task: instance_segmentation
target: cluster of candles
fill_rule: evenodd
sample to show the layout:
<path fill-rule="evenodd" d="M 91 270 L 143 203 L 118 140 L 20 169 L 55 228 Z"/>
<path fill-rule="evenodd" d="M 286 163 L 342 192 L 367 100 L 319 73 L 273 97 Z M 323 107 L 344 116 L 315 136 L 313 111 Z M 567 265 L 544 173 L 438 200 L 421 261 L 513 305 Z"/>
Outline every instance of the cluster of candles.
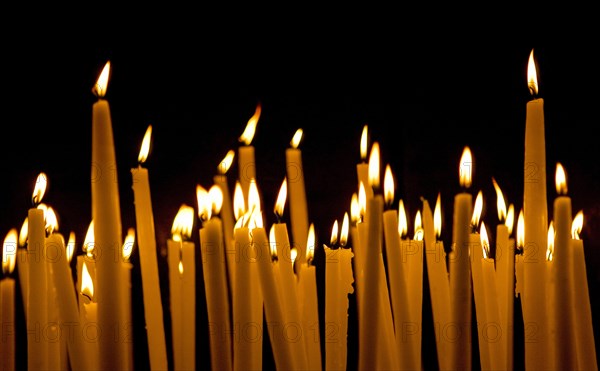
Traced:
<path fill-rule="evenodd" d="M 597 365 L 581 232 L 584 215 L 579 211 L 573 220 L 564 167 L 557 163 L 553 221 L 548 222 L 543 102 L 537 95 L 537 80 L 532 50 L 529 61 L 528 85 L 535 98 L 526 105 L 524 208 L 517 217 L 517 241 L 512 237 L 515 220 L 514 205 L 507 206 L 498 182 L 493 178 L 500 224 L 496 228 L 495 249 L 490 246 L 487 227 L 480 219 L 484 199 L 480 191 L 474 200 L 468 191 L 474 171 L 471 150 L 466 146 L 459 164 L 459 181 L 464 190 L 454 198 L 451 250 L 447 254 L 441 239 L 441 207 L 439 194 L 433 211 L 425 198 L 416 215 L 414 237 L 408 238 L 407 218 L 402 199 L 394 209 L 394 181 L 391 167 L 386 165 L 381 188 L 379 144 L 372 142 L 368 161 L 367 125 L 363 131 L 360 146 L 362 162 L 357 164 L 357 187 L 340 227 L 335 220 L 329 244 L 325 244 L 325 318 L 319 318 L 316 272 L 313 262 L 316 245 L 314 227 L 309 221 L 301 150 L 302 129 L 297 130 L 286 153 L 286 173 L 274 209 L 278 221 L 266 229 L 255 171 L 254 148 L 251 143 L 261 112 L 260 104 L 249 120 L 237 150 L 239 175 L 231 195 L 227 173 L 237 153 L 231 149 L 220 164 L 212 187 L 196 186 L 197 208 L 183 204 L 174 219 L 171 238 L 167 242 L 171 345 L 166 340 L 148 169 L 142 167 L 149 153 L 152 129 L 149 125 L 138 156 L 139 167 L 131 169 L 136 221 L 123 241 L 110 109 L 105 96 L 111 64 L 107 63 L 93 89 L 99 100 L 93 105 L 92 156 L 92 219 L 81 254 L 77 258 L 76 282 L 69 266 L 76 247 L 73 232 L 66 243 L 59 231 L 53 208 L 42 203 L 47 179 L 43 173 L 38 176 L 32 198 L 34 206 L 29 211 L 19 233 L 13 228 L 4 239 L 2 259 L 0 369 L 15 369 L 15 281 L 11 276 L 17 262 L 26 320 L 28 369 L 116 370 L 133 368 L 131 309 L 131 256 L 133 244 L 138 244 L 150 369 L 154 370 L 190 370 L 196 368 L 196 253 L 201 255 L 209 328 L 210 362 L 214 370 L 258 370 L 263 368 L 263 327 L 268 331 L 275 366 L 282 370 L 342 370 L 348 368 L 348 294 L 356 293 L 358 318 L 358 369 L 422 369 L 422 313 L 425 263 L 433 315 L 439 369 L 472 369 L 471 325 L 476 322 L 481 369 L 514 369 L 514 298 L 520 295 L 523 315 L 526 369 L 597 369 Z M 191 239 L 194 217 L 200 218 L 199 251 Z M 282 218 L 289 197 L 291 234 Z M 167 346 L 173 350 L 173 365 L 167 365 Z"/>

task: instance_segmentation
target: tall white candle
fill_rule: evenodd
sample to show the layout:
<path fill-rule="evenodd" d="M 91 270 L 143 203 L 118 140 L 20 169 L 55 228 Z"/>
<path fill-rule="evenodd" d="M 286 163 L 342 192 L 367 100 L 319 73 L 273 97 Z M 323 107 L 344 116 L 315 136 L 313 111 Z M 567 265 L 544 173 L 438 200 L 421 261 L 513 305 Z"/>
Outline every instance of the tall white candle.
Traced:
<path fill-rule="evenodd" d="M 226 173 L 232 164 L 235 154 L 235 150 L 230 150 L 225 157 L 220 163 L 218 167 L 218 174 L 213 177 L 214 184 L 219 187 L 223 195 L 223 204 L 220 213 L 223 224 L 223 230 L 227 267 L 227 271 L 229 284 L 232 288 L 235 283 L 235 266 L 236 250 L 234 244 L 234 218 L 232 200 L 229 190 L 229 182 Z"/>
<path fill-rule="evenodd" d="M 17 255 L 17 231 L 13 228 L 7 234 L 3 242 L 2 255 L 2 267 L 3 277 L 0 281 L 0 319 L 2 334 L 0 341 L 0 369 L 5 370 L 15 370 L 16 360 L 15 346 L 16 342 L 15 309 L 15 280 L 10 276 L 13 272 L 16 263 Z"/>
<path fill-rule="evenodd" d="M 238 140 L 243 143 L 238 149 L 238 160 L 239 182 L 240 182 L 245 200 L 248 200 L 250 184 L 252 180 L 256 178 L 255 147 L 251 145 L 251 143 L 254 137 L 258 121 L 260 117 L 262 109 L 262 105 L 258 102 L 254 113 L 248 121 L 244 131 Z"/>
<path fill-rule="evenodd" d="M 367 162 L 366 162 L 368 150 L 368 126 L 364 124 L 363 130 L 361 135 L 360 146 L 360 150 L 361 162 L 358 163 L 356 167 L 357 169 L 357 175 L 358 183 L 357 188 L 360 188 L 361 181 L 365 186 L 366 196 L 369 198 L 373 196 L 373 189 L 370 187 L 366 187 L 369 183 L 369 166 Z"/>
<path fill-rule="evenodd" d="M 305 185 L 305 176 L 302 163 L 302 153 L 298 147 L 303 135 L 302 129 L 298 129 L 295 134 L 291 142 L 291 148 L 287 148 L 285 153 L 286 159 L 286 178 L 289 185 L 290 209 L 290 214 L 293 246 L 297 248 L 298 252 L 298 262 L 303 263 L 306 258 L 306 243 L 307 241 L 309 222 Z"/>

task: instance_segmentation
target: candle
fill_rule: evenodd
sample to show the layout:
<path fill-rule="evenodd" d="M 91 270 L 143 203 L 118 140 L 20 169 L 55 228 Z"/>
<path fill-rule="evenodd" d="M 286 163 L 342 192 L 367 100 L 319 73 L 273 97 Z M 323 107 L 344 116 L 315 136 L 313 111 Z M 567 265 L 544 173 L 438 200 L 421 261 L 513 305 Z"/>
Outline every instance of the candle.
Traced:
<path fill-rule="evenodd" d="M 226 173 L 232 164 L 235 154 L 235 150 L 230 150 L 219 164 L 218 169 L 219 174 L 213 176 L 214 184 L 220 188 L 223 195 L 223 203 L 220 214 L 223 222 L 223 233 L 225 241 L 227 269 L 229 283 L 232 288 L 235 283 L 235 270 L 234 266 L 235 262 L 236 252 L 235 246 L 233 246 L 234 239 L 233 235 L 234 227 L 234 220 L 233 209 L 229 190 L 228 179 Z"/>
<path fill-rule="evenodd" d="M 261 115 L 262 107 L 260 103 L 258 103 L 254 113 L 250 118 L 247 123 L 245 130 L 239 138 L 239 141 L 245 144 L 238 148 L 238 160 L 239 180 L 241 185 L 245 200 L 248 200 L 249 191 L 249 187 L 252 179 L 256 179 L 255 149 L 251 144 L 253 137 L 254 137 L 258 121 Z"/>
<path fill-rule="evenodd" d="M 129 228 L 122 247 L 121 268 L 122 272 L 123 282 L 120 286 L 123 304 L 123 317 L 125 325 L 123 328 L 123 337 L 126 349 L 125 354 L 127 369 L 133 369 L 133 349 L 132 344 L 133 332 L 131 298 L 131 271 L 133 267 L 129 260 L 132 253 L 135 240 L 135 229 Z"/>
<path fill-rule="evenodd" d="M 18 272 L 19 284 L 21 288 L 21 293 L 23 304 L 25 319 L 27 324 L 28 305 L 29 285 L 29 275 L 28 252 L 27 247 L 28 225 L 28 218 L 26 216 L 19 232 L 18 243 L 19 248 L 17 252 L 18 260 Z"/>
<path fill-rule="evenodd" d="M 586 270 L 586 265 L 583 244 L 583 240 L 580 239 L 580 235 L 583 224 L 583 212 L 579 211 L 576 215 L 572 223 L 572 238 L 570 247 L 573 251 L 573 296 L 575 301 L 573 306 L 574 310 L 572 314 L 575 333 L 574 338 L 576 343 L 578 368 L 582 370 L 598 370 L 595 343 L 592 322 L 592 316 Z"/>
<path fill-rule="evenodd" d="M 342 370 L 346 369 L 345 364 L 346 358 L 342 357 L 346 350 L 341 347 L 340 331 L 341 327 L 340 321 L 343 319 L 338 317 L 339 309 L 338 293 L 340 292 L 340 264 L 339 253 L 341 249 L 334 249 L 338 236 L 338 225 L 337 220 L 333 224 L 330 242 L 331 246 L 323 245 L 325 253 L 325 331 L 326 335 L 325 344 L 325 370 Z M 333 334 L 333 336 L 328 336 L 328 334 Z"/>
<path fill-rule="evenodd" d="M 451 318 L 451 322 L 456 328 L 456 333 L 452 335 L 453 339 L 450 343 L 450 349 L 451 369 L 471 370 L 471 303 L 472 299 L 470 266 L 469 262 L 470 250 L 469 242 L 470 222 L 472 214 L 472 195 L 464 191 L 455 196 L 454 203 L 453 226 L 453 244 L 450 259 Z M 471 185 L 473 163 L 470 149 L 465 147 L 459 166 L 461 186 L 466 189 Z"/>
<path fill-rule="evenodd" d="M 213 186 L 208 193 L 201 186 L 197 186 L 198 208 L 198 215 L 204 222 L 200 232 L 200 242 L 202 258 L 203 275 L 205 284 L 206 297 L 210 332 L 210 342 L 211 364 L 213 370 L 232 370 L 230 307 L 224 254 L 222 220 L 217 216 L 211 215 L 211 213 L 218 214 L 222 205 L 222 194 L 219 187 Z"/>
<path fill-rule="evenodd" d="M 308 233 L 308 215 L 305 186 L 305 176 L 302 164 L 302 154 L 298 147 L 303 135 L 302 129 L 298 129 L 295 134 L 291 142 L 291 148 L 287 148 L 285 153 L 286 157 L 286 172 L 289 185 L 290 208 L 290 212 L 293 246 L 298 249 L 298 253 L 299 263 L 303 263 L 306 258 L 306 245 Z"/>
<path fill-rule="evenodd" d="M 79 302 L 79 321 L 84 342 L 88 346 L 84 347 L 87 358 L 88 366 L 92 369 L 97 369 L 99 366 L 99 348 L 98 339 L 100 335 L 100 330 L 98 326 L 98 305 L 94 295 L 94 285 L 93 280 L 88 269 L 88 261 L 82 262 L 81 283 L 81 287 L 78 298 Z"/>
<path fill-rule="evenodd" d="M 527 103 L 526 112 L 525 136 L 524 183 L 524 200 L 523 204 L 525 233 L 523 266 L 524 270 L 524 294 L 523 298 L 524 311 L 523 315 L 525 332 L 525 369 L 540 369 L 547 368 L 547 348 L 548 340 L 546 330 L 546 310 L 541 309 L 546 307 L 546 299 L 544 263 L 543 251 L 547 245 L 548 214 L 547 209 L 546 180 L 545 133 L 544 122 L 544 99 L 536 98 Z M 532 50 L 529 57 L 528 70 L 528 83 L 530 91 L 535 98 L 538 92 L 537 76 Z"/>
<path fill-rule="evenodd" d="M 423 284 L 423 233 L 421 212 L 417 211 L 415 219 L 414 236 L 412 240 L 402 240 L 401 243 L 403 255 L 408 269 L 404 272 L 409 274 L 406 278 L 407 285 L 408 301 L 410 308 L 411 322 L 404 325 L 403 336 L 409 337 L 412 342 L 412 352 L 413 365 L 420 367 L 421 362 L 422 314 Z"/>
<path fill-rule="evenodd" d="M 2 325 L 2 339 L 0 339 L 0 369 L 5 370 L 15 370 L 15 280 L 11 277 L 16 263 L 17 247 L 17 231 L 13 228 L 7 234 L 3 242 L 2 257 L 2 267 L 3 277 L 0 281 L 0 321 Z"/>
<path fill-rule="evenodd" d="M 524 311 L 524 299 L 523 301 L 524 293 L 524 271 L 523 264 L 524 230 L 524 213 L 522 209 L 521 210 L 518 217 L 517 224 L 517 248 L 519 253 L 515 255 L 515 277 L 516 281 L 515 286 L 515 295 L 520 297 L 521 306 L 521 310 Z"/>
<path fill-rule="evenodd" d="M 299 264 L 298 280 L 297 287 L 299 308 L 303 337 L 305 341 L 307 360 L 307 369 L 318 371 L 322 369 L 321 351 L 320 330 L 318 304 L 318 298 L 316 276 L 316 268 L 312 263 L 314 257 L 315 241 L 314 224 L 309 225 L 309 234 L 307 238 L 307 256 L 304 263 Z M 347 317 L 348 301 L 346 296 L 346 306 L 340 305 L 340 317 L 345 324 L 347 330 Z M 352 274 L 350 270 L 349 275 L 342 278 L 351 282 L 345 286 L 348 291 L 340 290 L 341 293 L 353 292 L 352 284 Z M 345 352 L 347 340 L 345 336 L 344 325 L 342 322 L 342 334 L 340 339 L 341 347 Z M 345 259 L 346 269 L 350 269 L 350 259 Z M 345 363 L 344 363 L 341 369 L 345 369 Z"/>
<path fill-rule="evenodd" d="M 195 249 L 195 244 L 188 240 L 192 232 L 194 216 L 194 209 L 188 205 L 182 204 L 174 220 L 171 231 L 173 237 L 167 240 L 169 276 L 170 308 L 172 333 L 172 342 L 174 370 L 194 370 L 196 365 L 195 351 L 196 325 L 196 298 Z"/>
<path fill-rule="evenodd" d="M 149 152 L 151 140 L 152 126 L 149 125 L 143 139 L 138 159 L 139 167 L 131 169 L 134 198 L 137 236 L 138 240 L 144 307 L 145 326 L 147 334 L 149 361 L 151 370 L 167 370 L 167 361 L 166 344 L 163 320 L 163 312 L 158 269 L 156 239 L 152 204 L 150 191 L 148 170 L 141 166 L 146 160 Z M 123 271 L 130 274 L 129 270 Z"/>
<path fill-rule="evenodd" d="M 366 162 L 368 150 L 368 126 L 364 124 L 363 130 L 361 135 L 360 146 L 360 152 L 361 162 L 357 164 L 357 170 L 358 188 L 360 188 L 360 184 L 361 182 L 365 185 L 369 184 L 369 166 L 367 162 Z M 366 195 L 369 198 L 373 196 L 373 189 L 369 187 L 365 189 Z"/>
<path fill-rule="evenodd" d="M 554 248 L 552 255 L 554 282 L 554 303 L 549 311 L 553 316 L 552 322 L 555 327 L 555 346 L 554 350 L 555 360 L 554 366 L 558 369 L 577 369 L 577 357 L 576 342 L 571 331 L 576 327 L 573 321 L 574 302 L 573 291 L 573 250 L 571 246 L 571 226 L 572 222 L 571 201 L 570 197 L 566 196 L 567 191 L 566 176 L 564 169 L 559 162 L 556 169 L 556 189 L 559 196 L 554 200 L 554 227 L 555 231 Z"/>
<path fill-rule="evenodd" d="M 95 241 L 98 281 L 97 280 L 98 323 L 100 328 L 99 349 L 100 353 L 106 356 L 100 358 L 100 369 L 106 370 L 127 369 L 126 344 L 122 337 L 123 331 L 128 325 L 125 321 L 122 300 L 117 289 L 122 283 L 122 272 L 120 268 L 122 239 L 120 205 L 116 163 L 111 116 L 108 101 L 104 99 L 107 87 L 111 62 L 107 62 L 101 73 L 93 90 L 99 101 L 93 104 L 92 127 L 92 162 L 91 171 L 92 215 L 95 225 Z"/>

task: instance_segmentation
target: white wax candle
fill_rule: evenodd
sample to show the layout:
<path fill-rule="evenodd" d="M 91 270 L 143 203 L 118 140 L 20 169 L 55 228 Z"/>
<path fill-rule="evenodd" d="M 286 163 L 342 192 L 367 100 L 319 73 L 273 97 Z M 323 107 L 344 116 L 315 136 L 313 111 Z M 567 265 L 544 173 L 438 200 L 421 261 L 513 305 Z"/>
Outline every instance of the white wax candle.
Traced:
<path fill-rule="evenodd" d="M 235 277 L 236 249 L 234 245 L 234 221 L 232 201 L 229 189 L 227 176 L 219 174 L 220 175 L 215 175 L 213 179 L 215 184 L 220 188 L 223 196 L 223 203 L 220 211 L 220 215 L 222 218 L 224 242 L 225 244 L 225 250 L 228 281 L 232 289 L 236 281 Z"/>
<path fill-rule="evenodd" d="M 26 322 L 27 322 L 28 311 L 29 281 L 29 271 L 28 256 L 28 252 L 26 248 L 18 248 L 17 256 L 18 258 L 18 272 L 19 284 L 21 288 L 21 294 L 23 302 L 24 313 Z"/>
<path fill-rule="evenodd" d="M 131 299 L 131 272 L 133 265 L 127 261 L 121 263 L 122 276 L 124 280 L 121 285 L 122 305 L 124 325 L 122 329 L 122 333 L 120 335 L 124 344 L 125 349 L 124 354 L 126 367 L 124 370 L 133 370 L 133 331 Z"/>
<path fill-rule="evenodd" d="M 482 279 L 484 290 L 486 317 L 485 327 L 481 330 L 484 334 L 485 341 L 489 348 L 489 364 L 491 370 L 507 370 L 504 338 L 506 335 L 503 331 L 498 302 L 498 293 L 496 289 L 497 285 L 496 280 L 494 259 L 488 258 L 483 258 L 479 260 L 482 270 Z"/>
<path fill-rule="evenodd" d="M 507 369 L 513 369 L 514 320 L 515 277 L 515 251 L 514 240 L 509 238 L 509 228 L 504 224 L 497 225 L 496 242 L 496 250 L 495 257 L 497 284 L 498 302 L 500 313 L 500 324 L 502 331 L 502 340 L 504 343 L 505 354 L 506 358 L 505 363 Z"/>
<path fill-rule="evenodd" d="M 2 333 L 3 337 L 0 343 L 0 368 L 3 370 L 15 370 L 15 299 L 15 280 L 10 277 L 4 277 L 0 282 L 0 320 L 2 324 Z"/>
<path fill-rule="evenodd" d="M 326 245 L 324 246 L 325 256 L 325 348 L 325 370 L 343 370 L 346 359 L 342 355 L 344 350 L 340 346 L 341 320 L 338 316 L 339 311 L 338 306 L 340 305 L 339 301 L 340 283 L 340 249 L 333 249 Z M 327 335 L 332 333 L 332 336 Z"/>
<path fill-rule="evenodd" d="M 288 187 L 292 236 L 293 246 L 298 250 L 298 263 L 303 263 L 306 259 L 306 248 L 309 226 L 308 220 L 309 220 L 306 196 L 304 171 L 303 170 L 301 150 L 297 148 L 298 143 L 291 143 L 296 146 L 292 148 L 287 148 L 285 153 L 286 159 L 286 176 Z"/>
<path fill-rule="evenodd" d="M 411 322 L 404 324 L 403 332 L 404 340 L 412 342 L 412 364 L 420 368 L 421 360 L 422 320 L 423 279 L 423 240 L 402 240 L 401 243 L 403 255 L 406 259 L 404 262 L 409 268 L 404 272 L 409 274 L 406 278 L 408 301 L 410 309 Z"/>
<path fill-rule="evenodd" d="M 298 299 L 301 322 L 307 357 L 307 369 L 319 371 L 322 369 L 321 359 L 321 347 L 319 323 L 318 300 L 316 276 L 316 267 L 308 261 L 299 265 L 298 282 Z M 342 344 L 346 344 L 346 339 L 342 336 L 340 340 Z M 347 305 L 346 307 L 346 321 L 347 323 Z M 343 308 L 339 310 L 343 312 Z M 342 313 L 342 320 L 344 318 Z"/>
<path fill-rule="evenodd" d="M 469 243 L 471 247 L 471 274 L 473 287 L 476 319 L 478 331 L 477 330 L 479 348 L 480 366 L 482 370 L 491 370 L 490 351 L 490 344 L 486 336 L 486 329 L 488 325 L 486 302 L 486 290 L 490 290 L 484 283 L 483 279 L 482 266 L 483 252 L 479 233 L 469 233 Z"/>

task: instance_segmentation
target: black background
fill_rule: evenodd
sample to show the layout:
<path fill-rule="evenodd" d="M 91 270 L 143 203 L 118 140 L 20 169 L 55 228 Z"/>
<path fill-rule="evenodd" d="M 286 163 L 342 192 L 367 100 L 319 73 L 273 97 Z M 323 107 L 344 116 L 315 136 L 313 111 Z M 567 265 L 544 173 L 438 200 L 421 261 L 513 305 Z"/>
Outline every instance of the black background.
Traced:
<path fill-rule="evenodd" d="M 219 162 L 230 149 L 238 148 L 238 139 L 258 103 L 263 106 L 255 138 L 257 179 L 268 225 L 274 221 L 271 211 L 285 172 L 285 150 L 297 128 L 304 128 L 302 149 L 309 216 L 317 231 L 319 295 L 323 294 L 322 244 L 328 242 L 333 222 L 349 210 L 350 198 L 355 191 L 360 135 L 364 124 L 369 125 L 371 142 L 379 141 L 383 164 L 390 164 L 396 180 L 396 204 L 402 197 L 409 213 L 410 228 L 422 196 L 433 206 L 440 191 L 444 213 L 442 239 L 450 247 L 453 196 L 459 191 L 458 164 L 464 145 L 471 148 L 475 162 L 473 196 L 481 189 L 485 198 L 483 219 L 489 227 L 497 224 L 492 176 L 498 181 L 508 202 L 522 208 L 525 107 L 530 97 L 526 81 L 527 59 L 534 48 L 540 89 L 545 105 L 549 215 L 551 219 L 556 162 L 565 166 L 574 213 L 582 209 L 585 216 L 583 233 L 595 334 L 598 339 L 600 243 L 600 171 L 597 129 L 598 63 L 595 40 L 586 40 L 587 33 L 567 35 L 551 40 L 527 20 L 506 20 L 504 31 L 511 27 L 518 37 L 487 37 L 485 22 L 458 31 L 452 21 L 440 25 L 424 16 L 423 21 L 409 27 L 410 14 L 390 14 L 389 10 L 365 14 L 357 7 L 351 17 L 335 11 L 325 14 L 305 9 L 255 17 L 251 11 L 232 18 L 216 11 L 150 17 L 137 14 L 118 19 L 96 15 L 60 20 L 44 16 L 39 20 L 28 19 L 14 28 L 4 26 L 2 77 L 0 169 L 0 234 L 21 226 L 30 205 L 34 182 L 40 171 L 48 175 L 49 187 L 43 201 L 57 210 L 61 233 L 75 232 L 80 245 L 91 219 L 90 177 L 92 87 L 107 59 L 113 65 L 106 99 L 110 101 L 118 168 L 123 230 L 135 225 L 130 169 L 136 166 L 141 140 L 149 123 L 153 125 L 153 144 L 145 167 L 149 168 L 165 313 L 169 303 L 165 251 L 173 218 L 182 202 L 196 208 L 195 185 L 210 187 Z M 198 264 L 198 346 L 197 367 L 209 365 L 208 337 L 201 268 Z M 139 370 L 149 367 L 143 319 L 137 316 L 134 334 L 135 365 Z M 134 313 L 143 313 L 139 263 L 136 251 L 132 257 Z M 423 350 L 425 367 L 436 369 L 433 330 L 424 324 Z M 356 367 L 356 330 L 351 307 L 349 347 L 349 369 Z M 18 333 L 18 365 L 26 365 L 26 338 Z M 424 296 L 424 322 L 432 322 L 427 292 Z M 515 368 L 522 368 L 522 350 L 515 350 Z M 231 190 L 238 170 L 235 166 L 229 172 Z M 272 365 L 266 345 L 265 368 Z M 522 347 L 522 337 L 517 334 L 516 347 Z M 493 243 L 496 229 L 488 228 Z"/>

